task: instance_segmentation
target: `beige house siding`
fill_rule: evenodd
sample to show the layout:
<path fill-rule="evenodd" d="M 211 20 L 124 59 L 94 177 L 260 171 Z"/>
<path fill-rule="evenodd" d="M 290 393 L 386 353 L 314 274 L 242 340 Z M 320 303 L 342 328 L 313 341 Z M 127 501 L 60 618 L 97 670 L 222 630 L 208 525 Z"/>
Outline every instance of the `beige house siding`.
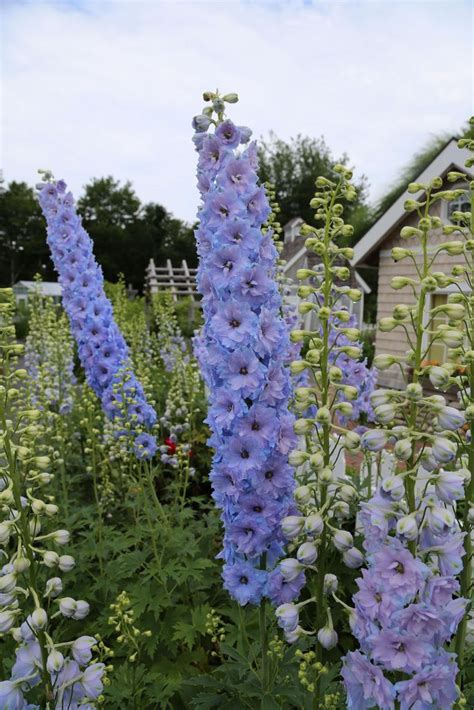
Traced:
<path fill-rule="evenodd" d="M 400 262 L 395 262 L 391 256 L 391 251 L 393 247 L 399 246 L 412 249 L 416 252 L 420 251 L 415 257 L 418 265 L 422 266 L 422 257 L 419 243 L 416 239 L 403 239 L 399 236 L 401 228 L 406 225 L 413 226 L 417 220 L 416 216 L 410 214 L 390 232 L 383 244 L 379 254 L 378 289 L 377 322 L 382 318 L 392 316 L 393 307 L 398 304 L 414 305 L 412 290 L 408 287 L 397 291 L 393 290 L 390 285 L 393 276 L 406 276 L 412 278 L 418 277 L 413 260 L 405 259 Z M 375 354 L 389 354 L 403 356 L 410 347 L 405 332 L 401 327 L 389 332 L 381 332 L 377 329 Z M 399 366 L 394 366 L 388 370 L 380 372 L 378 380 L 381 386 L 399 388 L 403 387 L 403 379 Z M 433 271 L 442 271 L 449 274 L 454 264 L 461 263 L 454 257 L 450 257 L 445 251 L 437 255 L 433 263 Z M 441 230 L 434 230 L 430 236 L 429 251 L 433 252 L 438 244 L 449 241 L 450 237 L 442 234 Z M 439 210 L 442 203 L 435 203 L 433 214 L 439 214 Z"/>

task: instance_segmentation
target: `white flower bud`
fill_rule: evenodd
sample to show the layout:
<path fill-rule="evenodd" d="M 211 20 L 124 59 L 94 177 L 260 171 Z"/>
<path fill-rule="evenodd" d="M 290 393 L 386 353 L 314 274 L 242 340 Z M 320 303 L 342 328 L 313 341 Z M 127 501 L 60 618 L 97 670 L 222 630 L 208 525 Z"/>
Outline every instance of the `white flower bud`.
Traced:
<path fill-rule="evenodd" d="M 439 427 L 443 429 L 454 431 L 458 429 L 464 425 L 466 420 L 463 413 L 453 407 L 447 406 L 437 412 L 437 419 Z"/>
<path fill-rule="evenodd" d="M 404 481 L 401 476 L 391 476 L 384 479 L 381 486 L 382 490 L 394 501 L 398 501 L 402 499 L 405 493 Z"/>
<path fill-rule="evenodd" d="M 353 502 L 357 500 L 358 496 L 356 489 L 352 486 L 347 484 L 343 484 L 339 490 L 339 494 L 342 500 L 348 503 Z"/>
<path fill-rule="evenodd" d="M 325 594 L 328 595 L 336 592 L 338 587 L 338 579 L 335 574 L 327 573 L 324 578 L 323 589 Z"/>
<path fill-rule="evenodd" d="M 54 551 L 46 551 L 43 556 L 43 561 L 46 566 L 50 568 L 52 568 L 58 565 L 59 563 L 59 555 Z"/>
<path fill-rule="evenodd" d="M 40 608 L 37 608 L 32 612 L 31 617 L 31 622 L 32 626 L 36 629 L 42 629 L 46 627 L 48 620 L 47 614 L 45 610 Z"/>
<path fill-rule="evenodd" d="M 395 456 L 399 459 L 405 461 L 409 459 L 412 454 L 413 449 L 411 441 L 408 439 L 402 439 L 395 443 L 394 450 Z"/>
<path fill-rule="evenodd" d="M 363 565 L 364 559 L 362 554 L 356 547 L 351 547 L 350 549 L 343 552 L 343 560 L 346 566 L 352 569 L 355 569 Z"/>
<path fill-rule="evenodd" d="M 72 570 L 75 566 L 75 560 L 72 556 L 68 555 L 63 555 L 59 557 L 58 565 L 60 570 L 64 572 L 68 572 Z"/>
<path fill-rule="evenodd" d="M 16 586 L 16 575 L 13 571 L 0 577 L 0 593 L 7 594 L 15 590 Z"/>
<path fill-rule="evenodd" d="M 333 533 L 332 541 L 334 545 L 338 551 L 343 552 L 353 547 L 353 539 L 352 535 L 348 531 L 342 530 L 338 530 Z"/>
<path fill-rule="evenodd" d="M 324 523 L 322 518 L 319 513 L 315 513 L 308 516 L 305 521 L 304 525 L 304 529 L 306 533 L 313 536 L 317 536 L 321 535 L 324 529 Z"/>
<path fill-rule="evenodd" d="M 55 543 L 59 544 L 60 545 L 65 545 L 69 543 L 70 539 L 70 533 L 66 530 L 58 530 L 53 533 L 52 533 L 51 537 Z"/>
<path fill-rule="evenodd" d="M 418 526 L 414 515 L 408 515 L 398 520 L 397 525 L 397 534 L 402 537 L 406 540 L 411 541 L 416 540 L 418 533 Z"/>
<path fill-rule="evenodd" d="M 338 641 L 338 636 L 336 632 L 332 627 L 327 625 L 318 631 L 317 636 L 319 642 L 323 648 L 328 650 L 333 648 L 337 645 Z"/>
<path fill-rule="evenodd" d="M 447 438 L 438 436 L 434 440 L 432 447 L 432 453 L 435 460 L 441 464 L 446 464 L 452 462 L 456 456 L 457 450 L 456 444 L 448 439 Z"/>
<path fill-rule="evenodd" d="M 74 616 L 77 606 L 77 604 L 75 600 L 69 597 L 59 599 L 59 609 L 62 615 L 67 618 L 71 618 Z"/>
<path fill-rule="evenodd" d="M 310 458 L 307 452 L 298 450 L 293 450 L 289 455 L 288 460 L 290 465 L 294 466 L 298 466 L 302 464 Z"/>
<path fill-rule="evenodd" d="M 281 605 L 274 611 L 277 618 L 278 625 L 286 631 L 291 632 L 295 630 L 298 624 L 299 618 L 299 611 L 297 605 L 290 603 L 286 603 Z"/>
<path fill-rule="evenodd" d="M 407 385 L 406 390 L 406 397 L 412 401 L 419 401 L 423 396 L 423 389 L 421 384 L 414 382 Z"/>
<path fill-rule="evenodd" d="M 433 386 L 437 388 L 443 388 L 448 385 L 450 380 L 450 376 L 448 372 L 445 368 L 438 366 L 432 366 L 429 370 L 429 378 Z"/>
<path fill-rule="evenodd" d="M 305 542 L 298 548 L 297 553 L 297 558 L 299 562 L 305 565 L 312 565 L 316 560 L 318 555 L 318 551 L 316 545 L 311 542 Z"/>
<path fill-rule="evenodd" d="M 78 600 L 76 603 L 76 609 L 72 617 L 76 620 L 81 620 L 87 617 L 89 613 L 90 609 L 90 605 L 86 601 L 82 600 Z"/>
<path fill-rule="evenodd" d="M 25 557 L 17 557 L 14 562 L 14 569 L 15 573 L 20 574 L 21 574 L 27 570 L 30 566 L 30 561 Z"/>
<path fill-rule="evenodd" d="M 11 610 L 4 611 L 0 611 L 0 633 L 7 633 L 14 626 L 16 617 L 19 611 Z"/>
<path fill-rule="evenodd" d="M 361 440 L 361 447 L 362 449 L 374 452 L 379 451 L 383 449 L 387 443 L 387 436 L 385 432 L 377 429 L 372 429 L 374 430 L 369 430 L 362 435 Z"/>
<path fill-rule="evenodd" d="M 44 509 L 45 512 L 48 517 L 52 517 L 57 514 L 58 510 L 59 510 L 57 505 L 53 504 L 47 504 Z"/>
<path fill-rule="evenodd" d="M 61 670 L 64 664 L 64 656 L 60 652 L 56 650 L 52 650 L 48 656 L 47 661 L 47 669 L 50 674 L 57 673 Z"/>
<path fill-rule="evenodd" d="M 311 501 L 312 497 L 312 492 L 309 486 L 305 485 L 296 488 L 294 492 L 294 498 L 298 505 L 307 505 Z"/>
<path fill-rule="evenodd" d="M 0 545 L 6 545 L 9 541 L 11 533 L 11 525 L 7 523 L 0 523 Z"/>
<path fill-rule="evenodd" d="M 282 519 L 281 526 L 282 531 L 284 536 L 288 539 L 292 539 L 298 536 L 302 532 L 305 522 L 305 518 L 301 516 L 291 515 L 293 516 L 288 516 Z"/>
<path fill-rule="evenodd" d="M 53 598 L 57 597 L 62 592 L 63 588 L 62 580 L 58 577 L 47 579 L 44 596 L 47 597 L 49 596 Z"/>
<path fill-rule="evenodd" d="M 296 559 L 292 558 L 286 558 L 281 560 L 279 564 L 280 570 L 283 577 L 287 582 L 293 581 L 299 574 L 302 571 L 303 567 Z"/>
<path fill-rule="evenodd" d="M 396 412 L 394 406 L 390 404 L 385 404 L 379 406 L 374 410 L 375 416 L 378 421 L 383 424 L 388 424 L 392 422 L 395 417 Z"/>

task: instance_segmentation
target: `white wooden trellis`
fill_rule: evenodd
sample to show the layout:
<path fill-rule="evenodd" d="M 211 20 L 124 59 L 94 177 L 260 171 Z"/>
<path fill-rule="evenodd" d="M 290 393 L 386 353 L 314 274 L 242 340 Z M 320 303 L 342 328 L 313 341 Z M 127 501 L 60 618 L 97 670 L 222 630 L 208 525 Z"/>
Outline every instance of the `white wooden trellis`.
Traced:
<path fill-rule="evenodd" d="M 146 272 L 146 289 L 149 294 L 152 294 L 167 290 L 171 292 L 174 300 L 177 300 L 181 297 L 191 297 L 192 300 L 196 300 L 197 291 L 196 284 L 196 277 L 197 269 L 188 267 L 186 260 L 182 260 L 181 266 L 177 267 L 173 266 L 172 262 L 168 259 L 165 266 L 156 267 L 153 259 L 150 259 Z"/>

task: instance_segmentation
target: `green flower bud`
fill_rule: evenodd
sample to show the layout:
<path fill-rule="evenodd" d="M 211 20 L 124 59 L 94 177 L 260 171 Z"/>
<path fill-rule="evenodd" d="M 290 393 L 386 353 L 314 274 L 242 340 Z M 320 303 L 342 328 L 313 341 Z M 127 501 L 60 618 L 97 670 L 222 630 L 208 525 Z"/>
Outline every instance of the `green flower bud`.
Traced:
<path fill-rule="evenodd" d="M 394 247 L 392 250 L 392 258 L 396 261 L 400 261 L 407 257 L 412 253 L 411 250 L 399 247 Z"/>
<path fill-rule="evenodd" d="M 406 388 L 406 394 L 407 398 L 413 401 L 419 401 L 423 396 L 423 390 L 422 386 L 418 383 L 409 383 Z"/>
<path fill-rule="evenodd" d="M 412 454 L 413 448 L 410 440 L 406 439 L 401 440 L 397 441 L 394 447 L 394 453 L 397 458 L 404 461 L 408 460 Z"/>
<path fill-rule="evenodd" d="M 397 325 L 397 321 L 393 318 L 389 317 L 383 317 L 379 322 L 379 329 L 383 332 L 389 332 L 393 330 Z"/>
<path fill-rule="evenodd" d="M 295 421 L 294 426 L 294 430 L 296 434 L 300 435 L 308 432 L 312 429 L 313 425 L 313 421 L 308 419 L 300 418 Z"/>
<path fill-rule="evenodd" d="M 230 93 L 223 96 L 222 95 L 222 99 L 224 102 L 233 104 L 238 102 L 239 98 L 237 93 Z"/>
<path fill-rule="evenodd" d="M 400 233 L 400 237 L 404 239 L 406 239 L 414 237 L 420 237 L 424 234 L 423 233 L 420 229 L 415 228 L 415 227 L 406 226 L 401 229 Z"/>
<path fill-rule="evenodd" d="M 393 356 L 386 354 L 381 354 L 374 357 L 373 363 L 376 368 L 380 370 L 385 370 L 392 366 L 393 364 L 397 362 L 397 358 Z"/>
<path fill-rule="evenodd" d="M 290 453 L 288 459 L 289 463 L 293 466 L 297 466 L 301 465 L 309 459 L 309 455 L 307 452 L 299 450 L 295 450 Z"/>
<path fill-rule="evenodd" d="M 343 444 L 344 448 L 350 450 L 354 450 L 360 447 L 360 436 L 353 431 L 349 431 L 344 435 Z"/>
<path fill-rule="evenodd" d="M 308 367 L 308 363 L 302 360 L 291 361 L 290 368 L 292 375 L 299 374 L 302 372 Z"/>
<path fill-rule="evenodd" d="M 331 420 L 331 415 L 330 410 L 326 407 L 320 407 L 317 412 L 316 416 L 316 420 L 318 423 L 325 424 L 330 424 Z"/>

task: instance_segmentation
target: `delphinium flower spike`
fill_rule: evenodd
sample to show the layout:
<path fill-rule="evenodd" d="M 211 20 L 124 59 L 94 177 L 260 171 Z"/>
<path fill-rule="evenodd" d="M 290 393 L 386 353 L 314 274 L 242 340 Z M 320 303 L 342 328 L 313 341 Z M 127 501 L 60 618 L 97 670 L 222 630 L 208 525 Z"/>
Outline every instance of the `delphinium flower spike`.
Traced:
<path fill-rule="evenodd" d="M 84 636 L 68 641 L 64 639 L 64 619 L 83 620 L 89 613 L 89 603 L 62 595 L 63 583 L 60 574 L 74 569 L 75 561 L 71 555 L 63 554 L 60 548 L 69 543 L 70 536 L 67 530 L 55 529 L 53 522 L 59 509 L 43 491 L 52 481 L 50 457 L 44 455 L 45 428 L 41 425 L 41 412 L 22 401 L 27 391 L 19 384 L 27 378 L 28 373 L 18 366 L 18 357 L 23 351 L 23 346 L 15 342 L 13 325 L 14 297 L 11 289 L 0 289 L 0 555 L 2 562 L 0 569 L 0 636 L 10 634 L 16 643 L 15 658 L 8 680 L 0 680 L 0 707 L 20 709 L 43 707 L 68 708 L 72 710 L 82 707 L 94 708 L 101 697 L 106 666 L 96 657 L 99 642 L 94 637 Z"/>
<path fill-rule="evenodd" d="M 375 418 L 381 427 L 362 435 L 362 447 L 372 452 L 390 447 L 397 464 L 393 475 L 383 476 L 374 497 L 361 506 L 360 521 L 364 534 L 368 565 L 357 582 L 359 590 L 354 596 L 355 610 L 351 620 L 353 632 L 360 644 L 360 650 L 347 654 L 342 673 L 346 686 L 349 708 L 395 708 L 452 708 L 459 697 L 457 656 L 446 649 L 465 614 L 467 601 L 457 579 L 463 565 L 465 536 L 456 519 L 456 507 L 464 495 L 464 482 L 472 477 L 457 455 L 466 414 L 447 404 L 443 394 L 428 395 L 423 387 L 423 377 L 428 378 L 441 392 L 455 383 L 456 359 L 464 354 L 463 335 L 459 325 L 466 315 L 456 287 L 464 269 L 454 264 L 451 276 L 433 269 L 435 255 L 442 252 L 455 256 L 463 253 L 463 243 L 454 240 L 434 244 L 434 257 L 430 247 L 431 230 L 443 228 L 441 220 L 431 208 L 438 200 L 453 200 L 457 190 L 444 190 L 442 177 L 434 177 L 429 184 L 411 183 L 407 190 L 418 198 L 406 200 L 405 209 L 419 218 L 412 226 L 402 227 L 401 237 L 409 241 L 410 248 L 395 247 L 392 253 L 395 260 L 410 259 L 415 263 L 416 278 L 396 277 L 392 286 L 397 289 L 409 287 L 414 293 L 413 305 L 401 304 L 394 306 L 392 317 L 382 319 L 379 327 L 385 331 L 403 328 L 410 345 L 405 358 L 379 354 L 374 360 L 379 370 L 399 365 L 406 381 L 400 390 L 378 390 L 371 395 Z M 433 366 L 428 360 L 429 350 L 437 340 L 448 345 L 451 362 Z M 454 296 L 441 305 L 430 309 L 429 294 L 438 288 L 455 287 Z M 447 322 L 435 325 L 439 317 L 445 317 Z M 417 263 L 415 248 L 421 255 L 421 264 Z"/>
<path fill-rule="evenodd" d="M 100 399 L 108 417 L 119 422 L 125 432 L 130 432 L 134 438 L 134 450 L 139 458 L 150 458 L 156 451 L 156 441 L 148 431 L 156 423 L 156 413 L 146 400 L 142 387 L 133 372 L 126 343 L 114 319 L 111 303 L 105 294 L 103 274 L 93 255 L 92 241 L 82 226 L 81 219 L 76 210 L 73 197 L 63 180 L 55 181 L 49 173 L 43 173 L 44 182 L 39 185 L 39 201 L 47 222 L 49 247 L 62 289 L 63 304 L 70 321 L 72 331 L 78 345 L 79 356 L 85 371 L 88 383 Z"/>
<path fill-rule="evenodd" d="M 306 343 L 304 359 L 295 360 L 290 366 L 294 373 L 308 372 L 310 376 L 306 384 L 295 389 L 295 410 L 301 415 L 295 425 L 296 432 L 301 435 L 301 446 L 290 454 L 290 462 L 297 466 L 297 479 L 299 484 L 294 493 L 297 510 L 282 521 L 282 529 L 292 554 L 281 562 L 279 572 L 285 581 L 276 615 L 287 640 L 292 643 L 309 634 L 316 636 L 316 660 L 319 670 L 324 672 L 325 654 L 338 644 L 338 632 L 334 627 L 331 606 L 336 603 L 338 579 L 331 571 L 331 560 L 336 554 L 348 568 L 353 569 L 363 564 L 363 555 L 354 542 L 352 521 L 355 516 L 356 489 L 345 473 L 338 471 L 337 463 L 345 448 L 350 451 L 359 448 L 360 435 L 343 427 L 343 422 L 353 416 L 353 406 L 364 384 L 360 377 L 347 381 L 343 369 L 355 371 L 362 354 L 358 342 L 359 332 L 351 321 L 349 304 L 361 298 L 360 291 L 346 284 L 351 274 L 344 260 L 351 258 L 353 250 L 337 243 L 352 234 L 352 227 L 343 222 L 344 203 L 355 198 L 355 190 L 351 182 L 351 172 L 344 165 L 335 165 L 333 179 L 321 177 L 316 180 L 317 191 L 311 203 L 320 226 L 303 225 L 301 232 L 311 259 L 311 267 L 298 270 L 300 305 L 300 315 L 314 314 L 310 327 L 294 329 L 290 336 L 295 343 Z M 309 595 L 305 594 L 302 602 L 295 602 L 299 590 L 291 590 L 292 580 L 303 571 L 307 572 Z M 314 684 L 315 707 L 322 708 L 324 701 L 320 672 Z"/>
<path fill-rule="evenodd" d="M 289 346 L 287 331 L 281 315 L 281 298 L 275 278 L 277 254 L 270 231 L 261 231 L 271 211 L 264 187 L 258 184 L 256 144 L 252 142 L 240 152 L 239 147 L 248 143 L 251 131 L 224 118 L 225 104 L 236 102 L 237 96 L 206 93 L 203 98 L 212 103 L 192 122 L 195 129 L 194 141 L 198 155 L 198 185 L 202 198 L 196 235 L 199 256 L 198 287 L 201 294 L 205 322 L 202 332 L 195 340 L 195 349 L 209 392 L 210 405 L 208 419 L 212 432 L 210 443 L 215 450 L 211 477 L 214 498 L 221 511 L 224 528 L 224 586 L 240 604 L 258 604 L 264 596 L 275 597 L 273 569 L 282 552 L 281 520 L 291 511 L 291 495 L 293 488 L 293 471 L 288 462 L 288 454 L 294 442 L 293 419 L 287 408 L 291 390 L 288 371 L 284 365 Z M 303 575 L 299 574 L 293 584 L 296 589 L 302 583 Z"/>

